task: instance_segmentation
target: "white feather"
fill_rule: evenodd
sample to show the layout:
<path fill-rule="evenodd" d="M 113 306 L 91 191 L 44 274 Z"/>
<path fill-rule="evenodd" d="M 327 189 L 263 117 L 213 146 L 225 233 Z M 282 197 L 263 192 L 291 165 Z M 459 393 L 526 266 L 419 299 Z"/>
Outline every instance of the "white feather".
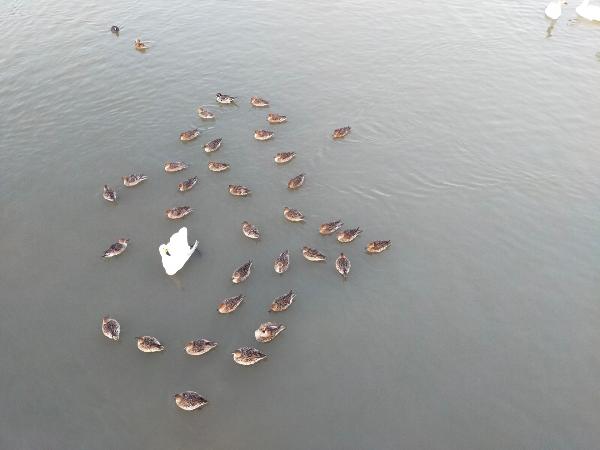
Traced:
<path fill-rule="evenodd" d="M 197 239 L 192 247 L 188 246 L 187 227 L 182 227 L 179 231 L 171 236 L 168 244 L 163 244 L 159 246 L 159 254 L 161 255 L 163 267 L 168 275 L 173 275 L 179 271 L 185 264 L 194 252 L 198 245 Z"/>
<path fill-rule="evenodd" d="M 562 10 L 562 0 L 551 0 L 545 10 L 545 14 L 549 19 L 556 20 L 561 16 Z"/>
<path fill-rule="evenodd" d="M 600 21 L 600 6 L 596 5 L 590 5 L 590 0 L 584 0 L 581 5 L 576 8 L 576 13 L 580 16 L 588 20 L 593 21 Z"/>

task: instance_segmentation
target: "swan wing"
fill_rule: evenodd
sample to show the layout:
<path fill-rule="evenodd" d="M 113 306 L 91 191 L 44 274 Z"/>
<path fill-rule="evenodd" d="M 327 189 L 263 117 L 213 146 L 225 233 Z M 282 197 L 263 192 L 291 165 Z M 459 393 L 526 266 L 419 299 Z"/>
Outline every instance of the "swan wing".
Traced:
<path fill-rule="evenodd" d="M 183 254 L 189 252 L 188 238 L 187 233 L 187 227 L 182 227 L 178 232 L 172 235 L 168 243 L 169 253 L 173 254 L 177 254 L 181 252 Z"/>

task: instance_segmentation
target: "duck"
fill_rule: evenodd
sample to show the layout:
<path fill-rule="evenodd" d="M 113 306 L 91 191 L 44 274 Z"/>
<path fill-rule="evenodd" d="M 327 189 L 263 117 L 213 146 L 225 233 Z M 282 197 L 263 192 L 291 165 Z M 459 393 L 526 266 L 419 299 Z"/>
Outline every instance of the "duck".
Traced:
<path fill-rule="evenodd" d="M 290 151 L 292 152 L 281 152 L 276 154 L 274 158 L 274 161 L 278 164 L 284 164 L 290 161 L 296 156 L 296 152 Z"/>
<path fill-rule="evenodd" d="M 169 276 L 175 275 L 178 271 L 182 269 L 185 264 L 189 259 L 196 249 L 198 245 L 197 239 L 191 248 L 188 243 L 188 232 L 187 227 L 182 227 L 179 231 L 172 235 L 168 244 L 161 244 L 159 247 L 159 253 L 161 256 L 162 264 L 165 271 Z"/>
<path fill-rule="evenodd" d="M 204 120 L 210 120 L 215 118 L 215 114 L 201 107 L 199 107 L 197 111 L 200 118 Z"/>
<path fill-rule="evenodd" d="M 289 255 L 289 251 L 286 249 L 277 256 L 274 261 L 274 268 L 275 272 L 281 274 L 287 271 L 289 267 L 290 259 Z"/>
<path fill-rule="evenodd" d="M 336 268 L 339 273 L 345 278 L 343 279 L 347 278 L 348 275 L 350 271 L 351 265 L 350 260 L 343 254 L 345 253 L 341 253 L 339 257 L 336 260 Z"/>
<path fill-rule="evenodd" d="M 273 340 L 276 336 L 286 329 L 286 325 L 279 324 L 272 322 L 266 322 L 261 324 L 254 334 L 257 341 L 263 343 L 269 342 Z"/>
<path fill-rule="evenodd" d="M 294 222 L 302 222 L 304 221 L 304 217 L 303 213 L 298 210 L 289 208 L 290 207 L 284 207 L 283 214 L 285 218 L 289 221 Z"/>
<path fill-rule="evenodd" d="M 180 140 L 185 142 L 194 140 L 195 139 L 200 135 L 200 130 L 196 128 L 180 133 Z"/>
<path fill-rule="evenodd" d="M 266 100 L 259 97 L 253 96 L 250 100 L 251 105 L 255 107 L 268 107 L 269 105 L 269 101 Z"/>
<path fill-rule="evenodd" d="M 172 173 L 181 171 L 186 169 L 190 166 L 187 163 L 179 161 L 176 161 L 172 162 L 166 162 L 164 168 L 165 172 Z"/>
<path fill-rule="evenodd" d="M 244 221 L 241 226 L 243 235 L 251 239 L 256 240 L 260 239 L 260 233 L 258 229 L 253 225 L 246 221 Z"/>
<path fill-rule="evenodd" d="M 217 93 L 216 96 L 216 100 L 218 103 L 225 104 L 231 104 L 235 103 L 235 100 L 237 97 L 230 96 L 225 94 Z"/>
<path fill-rule="evenodd" d="M 115 25 L 113 25 L 110 30 L 113 34 L 117 34 L 118 35 L 120 31 L 120 30 L 119 26 Z"/>
<path fill-rule="evenodd" d="M 348 243 L 353 241 L 358 235 L 362 233 L 363 230 L 357 227 L 358 228 L 344 230 L 337 235 L 337 240 L 342 243 Z"/>
<path fill-rule="evenodd" d="M 186 344 L 185 349 L 186 353 L 191 356 L 199 356 L 204 354 L 208 352 L 218 346 L 219 343 L 205 339 L 196 339 L 191 341 Z"/>
<path fill-rule="evenodd" d="M 319 231 L 321 235 L 329 235 L 334 233 L 338 230 L 343 226 L 343 222 L 342 221 L 338 219 L 339 220 L 334 220 L 330 222 L 326 223 L 320 225 Z"/>
<path fill-rule="evenodd" d="M 129 243 L 129 239 L 121 238 L 117 242 L 113 244 L 104 252 L 103 257 L 106 258 L 111 258 L 119 255 L 123 253 L 126 249 Z"/>
<path fill-rule="evenodd" d="M 118 321 L 107 315 L 102 318 L 102 322 L 101 329 L 104 336 L 111 340 L 118 341 L 120 337 L 120 325 Z"/>
<path fill-rule="evenodd" d="M 576 9 L 576 13 L 581 17 L 590 21 L 600 21 L 600 6 L 596 5 L 590 5 L 590 0 L 584 0 Z"/>
<path fill-rule="evenodd" d="M 318 262 L 326 261 L 326 256 L 319 252 L 318 250 L 304 246 L 302 249 L 302 253 L 305 258 L 309 261 Z"/>
<path fill-rule="evenodd" d="M 233 359 L 236 363 L 241 365 L 248 366 L 253 365 L 265 359 L 268 356 L 254 348 L 250 347 L 241 347 L 232 353 Z"/>
<path fill-rule="evenodd" d="M 209 162 L 208 163 L 208 168 L 210 171 L 217 172 L 222 172 L 227 170 L 230 168 L 230 164 L 222 162 L 219 162 L 211 161 Z"/>
<path fill-rule="evenodd" d="M 170 208 L 165 211 L 167 218 L 172 219 L 170 220 L 175 220 L 183 218 L 193 212 L 193 209 L 189 206 L 180 206 L 178 207 Z"/>
<path fill-rule="evenodd" d="M 244 300 L 246 296 L 240 295 L 235 296 L 227 298 L 221 301 L 218 307 L 218 312 L 222 314 L 228 314 L 236 310 Z"/>
<path fill-rule="evenodd" d="M 195 391 L 186 391 L 174 395 L 175 401 L 177 406 L 182 409 L 188 411 L 199 409 L 205 406 L 208 402 L 207 400 Z"/>
<path fill-rule="evenodd" d="M 382 252 L 388 248 L 391 244 L 391 240 L 380 240 L 378 241 L 374 241 L 368 244 L 366 248 L 365 249 L 367 253 L 378 253 Z"/>
<path fill-rule="evenodd" d="M 287 122 L 287 116 L 274 113 L 269 113 L 267 117 L 267 121 L 271 124 L 280 124 L 286 122 Z"/>
<path fill-rule="evenodd" d="M 139 38 L 136 38 L 135 42 L 134 40 L 134 48 L 139 51 L 144 51 L 148 49 L 149 47 L 146 43 L 142 42 Z"/>
<path fill-rule="evenodd" d="M 204 150 L 206 153 L 210 153 L 215 151 L 219 149 L 221 145 L 222 141 L 222 138 L 218 138 L 211 141 L 204 145 Z"/>
<path fill-rule="evenodd" d="M 295 190 L 301 187 L 304 183 L 305 178 L 305 174 L 301 173 L 288 181 L 288 189 L 293 190 Z"/>
<path fill-rule="evenodd" d="M 551 0 L 549 4 L 547 6 L 545 10 L 545 14 L 548 18 L 552 20 L 556 20 L 561 16 L 562 10 L 562 0 Z"/>
<path fill-rule="evenodd" d="M 188 355 L 193 356 L 199 356 L 209 352 L 219 344 L 213 341 L 209 341 L 208 339 L 195 339 L 189 342 L 185 346 L 185 351 Z"/>
<path fill-rule="evenodd" d="M 161 344 L 157 338 L 150 336 L 142 336 L 140 337 L 136 337 L 137 341 L 137 346 L 140 351 L 148 353 L 151 352 L 159 352 L 164 350 L 164 346 Z"/>
<path fill-rule="evenodd" d="M 248 262 L 236 269 L 232 275 L 232 281 L 234 284 L 238 284 L 246 280 L 250 276 L 253 263 L 253 260 L 248 261 Z"/>
<path fill-rule="evenodd" d="M 118 197 L 117 194 L 114 189 L 107 185 L 104 185 L 103 190 L 103 198 L 108 201 L 114 203 L 116 202 Z"/>
<path fill-rule="evenodd" d="M 351 126 L 348 126 L 340 128 L 334 130 L 332 135 L 333 139 L 339 139 L 343 138 L 348 135 L 351 130 Z"/>
<path fill-rule="evenodd" d="M 260 141 L 264 141 L 268 140 L 272 138 L 274 134 L 274 132 L 266 130 L 255 130 L 254 135 L 255 139 Z"/>
<path fill-rule="evenodd" d="M 229 192 L 230 194 L 234 196 L 245 196 L 250 195 L 251 191 L 248 187 L 241 185 L 230 185 L 228 186 Z"/>
<path fill-rule="evenodd" d="M 136 186 L 149 178 L 146 175 L 142 174 L 132 174 L 127 176 L 123 176 L 122 179 L 124 186 L 128 187 L 132 187 Z"/>
<path fill-rule="evenodd" d="M 198 181 L 198 176 L 194 176 L 178 184 L 178 189 L 180 192 L 184 192 L 190 190 L 196 185 Z"/>
<path fill-rule="evenodd" d="M 268 312 L 281 312 L 287 310 L 293 302 L 296 295 L 291 289 L 289 292 L 279 297 L 274 299 Z"/>

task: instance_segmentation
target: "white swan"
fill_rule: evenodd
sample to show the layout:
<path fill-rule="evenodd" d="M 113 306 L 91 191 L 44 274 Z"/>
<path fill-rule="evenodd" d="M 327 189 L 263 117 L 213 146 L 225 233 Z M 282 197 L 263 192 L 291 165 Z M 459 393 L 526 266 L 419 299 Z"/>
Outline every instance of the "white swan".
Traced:
<path fill-rule="evenodd" d="M 188 246 L 187 227 L 182 227 L 178 232 L 172 235 L 168 244 L 161 244 L 158 249 L 162 259 L 162 264 L 165 270 L 168 275 L 173 275 L 179 271 L 186 263 L 198 246 L 198 242 L 197 239 L 192 247 Z"/>
<path fill-rule="evenodd" d="M 562 0 L 551 0 L 551 1 L 548 5 L 545 10 L 545 14 L 549 19 L 556 20 L 561 16 L 562 10 Z"/>
<path fill-rule="evenodd" d="M 590 21 L 600 21 L 600 6 L 594 5 L 589 5 L 590 0 L 583 0 L 580 6 L 576 7 L 576 14 Z"/>

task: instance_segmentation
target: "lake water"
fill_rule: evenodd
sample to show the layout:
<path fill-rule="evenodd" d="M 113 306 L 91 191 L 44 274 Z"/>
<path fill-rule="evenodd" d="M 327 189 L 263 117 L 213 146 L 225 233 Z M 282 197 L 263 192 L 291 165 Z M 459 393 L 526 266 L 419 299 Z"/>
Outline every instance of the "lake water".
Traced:
<path fill-rule="evenodd" d="M 575 19 L 575 3 L 567 5 L 554 28 L 543 14 L 544 2 L 496 1 L 214 1 L 3 1 L 0 5 L 0 164 L 0 255 L 0 449 L 223 449 L 591 449 L 600 447 L 600 89 L 600 27 Z M 202 252 L 172 279 L 164 274 L 156 247 L 184 224 Z M 354 243 L 344 245 L 318 234 L 319 223 L 338 218 L 365 231 Z M 119 185 L 121 175 L 143 172 L 151 179 L 134 189 L 120 188 L 120 201 L 115 207 L 101 198 L 103 184 Z M 177 408 L 171 395 L 192 388 L 210 400 L 204 410 L 187 413 Z M 253 344 L 270 357 L 253 368 L 233 364 L 231 350 Z M 271 344 L 256 344 L 252 331 L 271 318 L 288 326 Z M 247 100 L 254 94 L 271 100 L 270 111 L 289 115 L 287 124 L 268 126 L 265 110 L 252 109 Z M 219 341 L 218 348 L 195 359 L 182 351 L 187 340 L 203 337 Z M 110 314 L 122 322 L 121 342 L 110 342 L 99 333 L 102 315 Z M 290 310 L 275 316 L 266 313 L 271 300 L 291 288 L 298 294 Z M 167 348 L 162 354 L 143 354 L 136 349 L 134 336 L 156 335 Z M 215 312 L 220 299 L 240 293 L 248 297 L 238 311 L 226 317 Z M 250 280 L 236 287 L 229 280 L 234 269 L 250 258 L 256 263 Z M 120 236 L 132 239 L 126 253 L 109 261 L 99 255 Z M 189 203 L 196 211 L 179 223 L 165 219 L 165 208 Z M 307 263 L 299 253 L 302 245 L 314 246 L 330 257 L 327 264 Z M 272 271 L 273 258 L 287 247 L 291 252 L 291 269 L 281 277 Z M 332 263 L 343 250 L 353 263 L 350 277 L 344 283 Z M 365 255 L 363 246 L 375 239 L 392 239 L 393 245 L 381 255 Z M 264 238 L 250 242 L 239 233 L 243 219 L 258 225 Z M 284 205 L 303 210 L 306 224 L 288 224 L 281 215 Z M 249 198 L 232 198 L 226 190 L 230 183 L 246 184 L 254 191 Z M 205 131 L 197 141 L 183 145 L 178 134 L 197 125 Z M 192 166 L 180 174 L 163 173 L 167 160 L 184 160 Z M 276 167 L 273 154 L 289 149 L 299 154 L 289 165 Z M 216 106 L 216 91 L 241 97 L 237 107 Z M 214 123 L 200 123 L 195 108 L 205 104 L 218 115 Z M 208 160 L 229 161 L 232 170 L 218 175 L 207 171 Z M 293 193 L 286 189 L 287 179 L 305 171 L 306 185 Z M 192 192 L 178 193 L 176 184 L 195 174 L 201 179 Z M 209 156 L 202 151 L 202 143 L 223 136 L 223 148 Z M 353 132 L 342 142 L 330 139 L 332 129 L 351 124 Z M 256 128 L 274 129 L 276 138 L 266 143 L 252 139 Z M 132 48 L 135 37 L 152 41 L 145 55 Z M 113 23 L 123 27 L 118 38 L 108 31 Z"/>

